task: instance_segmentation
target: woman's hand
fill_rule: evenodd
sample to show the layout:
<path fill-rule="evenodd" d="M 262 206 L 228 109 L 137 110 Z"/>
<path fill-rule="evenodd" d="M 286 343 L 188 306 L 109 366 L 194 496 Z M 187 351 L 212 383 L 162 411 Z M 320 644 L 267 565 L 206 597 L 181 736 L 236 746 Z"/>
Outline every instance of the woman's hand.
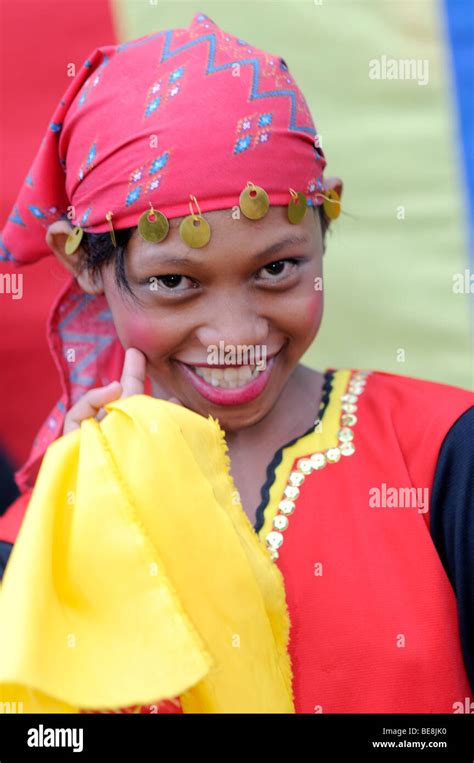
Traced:
<path fill-rule="evenodd" d="M 126 350 L 121 380 L 111 382 L 108 386 L 91 389 L 70 409 L 66 415 L 63 431 L 64 435 L 80 427 L 82 421 L 93 416 L 98 422 L 108 413 L 102 409 L 104 405 L 115 400 L 137 394 L 144 394 L 146 373 L 146 359 L 144 354 L 136 348 L 130 348 Z"/>

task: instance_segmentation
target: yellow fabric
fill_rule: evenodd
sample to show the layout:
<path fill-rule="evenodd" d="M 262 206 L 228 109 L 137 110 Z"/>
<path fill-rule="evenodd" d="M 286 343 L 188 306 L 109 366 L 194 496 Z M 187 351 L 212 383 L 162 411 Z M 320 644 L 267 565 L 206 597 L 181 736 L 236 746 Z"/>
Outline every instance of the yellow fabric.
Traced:
<path fill-rule="evenodd" d="M 24 712 L 76 712 L 80 709 L 108 709 L 155 702 L 180 695 L 184 713 L 259 712 L 294 713 L 291 664 L 288 653 L 289 621 L 283 578 L 244 513 L 231 479 L 224 435 L 216 422 L 173 404 L 140 394 L 105 406 L 109 414 L 100 423 L 88 418 L 79 429 L 57 440 L 47 449 L 33 494 L 6 569 L 0 595 L 0 702 L 22 702 Z"/>

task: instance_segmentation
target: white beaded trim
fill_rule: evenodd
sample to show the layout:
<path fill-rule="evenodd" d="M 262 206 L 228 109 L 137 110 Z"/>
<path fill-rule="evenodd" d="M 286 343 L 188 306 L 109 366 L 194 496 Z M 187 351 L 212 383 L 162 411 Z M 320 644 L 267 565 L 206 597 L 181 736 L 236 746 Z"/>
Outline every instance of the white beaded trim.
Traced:
<path fill-rule="evenodd" d="M 273 520 L 273 530 L 266 535 L 266 546 L 273 562 L 279 558 L 278 549 L 282 546 L 284 539 L 283 531 L 289 527 L 289 518 L 296 508 L 296 501 L 300 493 L 299 489 L 306 477 L 314 471 L 322 469 L 328 464 L 334 464 L 340 461 L 341 456 L 349 456 L 355 453 L 353 426 L 358 422 L 356 414 L 358 397 L 363 393 L 370 371 L 357 370 L 352 373 L 345 392 L 340 398 L 342 403 L 341 410 L 340 428 L 338 432 L 339 445 L 322 452 L 317 452 L 308 457 L 299 459 L 295 469 L 290 474 L 285 488 L 283 492 L 283 497 L 278 506 L 278 512 Z"/>

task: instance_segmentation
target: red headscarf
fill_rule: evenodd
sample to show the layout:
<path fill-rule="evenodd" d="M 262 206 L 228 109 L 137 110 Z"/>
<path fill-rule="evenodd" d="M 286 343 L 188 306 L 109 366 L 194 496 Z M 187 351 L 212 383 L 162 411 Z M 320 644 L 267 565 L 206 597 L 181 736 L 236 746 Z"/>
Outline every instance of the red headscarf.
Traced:
<path fill-rule="evenodd" d="M 249 181 L 266 189 L 271 205 L 287 205 L 291 199 L 289 188 L 305 193 L 308 205 L 322 204 L 323 173 L 326 163 L 322 149 L 316 146 L 316 132 L 306 101 L 281 57 L 267 53 L 224 31 L 200 12 L 187 28 L 157 32 L 120 45 L 97 48 L 82 65 L 56 109 L 0 239 L 0 258 L 22 266 L 52 253 L 44 240 L 48 225 L 59 219 L 68 219 L 90 233 L 110 230 L 105 215 L 112 210 L 114 229 L 137 226 L 140 215 L 152 205 L 170 218 L 188 215 L 190 194 L 196 196 L 202 212 L 237 207 L 240 194 Z M 72 277 L 53 306 L 48 327 L 49 344 L 61 375 L 63 395 L 36 438 L 29 460 L 15 476 L 22 492 L 33 485 L 43 453 L 49 444 L 61 435 L 66 411 L 90 388 L 101 386 L 119 377 L 124 356 L 105 297 L 85 294 Z"/>

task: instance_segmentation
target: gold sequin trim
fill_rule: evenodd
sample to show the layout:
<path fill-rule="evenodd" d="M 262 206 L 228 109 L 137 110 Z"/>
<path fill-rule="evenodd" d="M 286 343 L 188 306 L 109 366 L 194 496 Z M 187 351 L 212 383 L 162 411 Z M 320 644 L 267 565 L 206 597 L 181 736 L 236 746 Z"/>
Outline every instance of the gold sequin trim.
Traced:
<path fill-rule="evenodd" d="M 316 452 L 297 461 L 296 467 L 291 471 L 281 500 L 278 506 L 278 512 L 273 520 L 273 529 L 265 538 L 267 548 L 273 562 L 279 558 L 279 551 L 284 541 L 284 531 L 288 528 L 290 519 L 296 507 L 296 501 L 300 493 L 300 489 L 306 477 L 313 472 L 325 468 L 327 464 L 334 464 L 339 462 L 341 458 L 353 455 L 355 451 L 353 428 L 357 422 L 356 414 L 358 397 L 363 393 L 370 371 L 356 370 L 351 374 L 345 393 L 340 397 L 341 403 L 340 427 L 338 433 L 338 445 L 322 452 Z"/>

